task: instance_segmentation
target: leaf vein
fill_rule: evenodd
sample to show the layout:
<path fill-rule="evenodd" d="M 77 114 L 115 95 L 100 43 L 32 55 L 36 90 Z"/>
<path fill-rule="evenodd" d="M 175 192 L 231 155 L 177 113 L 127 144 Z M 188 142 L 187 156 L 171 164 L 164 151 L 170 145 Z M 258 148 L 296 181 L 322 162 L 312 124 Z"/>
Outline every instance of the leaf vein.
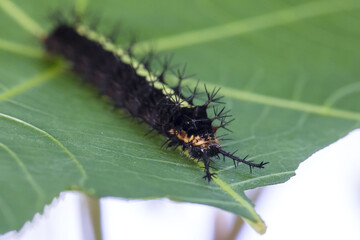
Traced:
<path fill-rule="evenodd" d="M 35 180 L 32 176 L 23 162 L 14 151 L 13 151 L 6 145 L 0 142 L 0 147 L 4 150 L 13 158 L 25 175 L 27 180 L 32 187 L 38 195 L 39 197 L 39 199 L 44 199 L 45 195 L 44 191 L 42 189 Z"/>
<path fill-rule="evenodd" d="M 230 184 L 231 187 L 238 187 L 243 188 L 248 184 L 258 180 L 267 180 L 276 177 L 281 177 L 288 176 L 290 177 L 296 174 L 295 173 L 294 171 L 287 171 L 285 172 L 275 173 L 261 176 L 253 178 L 239 182 Z"/>
<path fill-rule="evenodd" d="M 14 96 L 22 93 L 29 89 L 30 89 L 38 85 L 51 79 L 60 73 L 64 70 L 64 65 L 62 64 L 56 64 L 55 66 L 40 74 L 8 90 L 3 92 L 0 96 L 0 102 L 8 99 Z"/>
<path fill-rule="evenodd" d="M 21 27 L 40 39 L 45 35 L 45 32 L 42 28 L 35 20 L 30 17 L 16 5 L 13 1 L 5 0 L 0 0 L 0 7 L 2 7 L 4 11 L 18 23 Z"/>
<path fill-rule="evenodd" d="M 198 203 L 205 204 L 203 203 L 215 204 L 219 204 L 233 206 L 237 206 L 239 205 L 235 202 L 219 200 L 206 198 L 197 198 L 181 196 L 173 196 L 173 195 L 169 197 L 171 199 L 184 201 L 189 202 Z"/>
<path fill-rule="evenodd" d="M 342 87 L 338 89 L 328 97 L 324 104 L 325 106 L 330 107 L 332 106 L 337 102 L 345 97 L 355 93 L 360 92 L 360 82 L 356 82 Z"/>
<path fill-rule="evenodd" d="M 2 39 L 0 39 L 0 49 L 6 51 L 17 54 L 29 57 L 38 58 L 42 58 L 43 56 L 43 51 L 40 50 L 40 49 L 32 47 L 32 46 L 23 45 L 18 43 L 12 42 Z"/>
<path fill-rule="evenodd" d="M 345 119 L 356 120 L 360 120 L 360 113 L 344 110 L 333 108 L 326 106 L 319 105 L 308 103 L 301 102 L 279 98 L 245 91 L 237 89 L 233 89 L 226 87 L 218 85 L 220 84 L 215 85 L 210 83 L 206 83 L 206 86 L 210 87 L 220 87 L 222 94 L 230 98 L 266 105 L 268 105 L 293 110 L 327 116 Z"/>
<path fill-rule="evenodd" d="M 268 28 L 288 24 L 310 18 L 312 18 L 348 10 L 360 7 L 359 1 L 316 1 L 295 6 L 265 14 L 240 20 L 214 27 L 181 33 L 176 35 L 141 42 L 136 45 L 135 51 L 140 52 L 152 43 L 156 42 L 158 51 L 161 51 L 189 46 L 202 43 L 231 37 Z"/>
<path fill-rule="evenodd" d="M 85 181 L 87 178 L 87 174 L 84 168 L 74 155 L 70 152 L 68 148 L 67 148 L 58 140 L 50 134 L 47 132 L 29 123 L 14 117 L 7 115 L 3 113 L 0 113 L 0 117 L 14 121 L 35 130 L 36 131 L 41 133 L 57 144 L 70 158 L 78 169 L 82 177 L 80 181 L 80 185 L 83 185 Z"/>
<path fill-rule="evenodd" d="M 212 186 L 201 184 L 195 182 L 191 182 L 180 179 L 169 178 L 151 174 L 141 173 L 134 171 L 132 171 L 127 169 L 123 171 L 136 175 L 140 177 L 144 176 L 161 180 L 161 181 L 170 182 L 181 183 L 189 185 L 193 185 L 198 187 L 210 189 L 214 190 L 218 190 L 220 188 Z"/>
<path fill-rule="evenodd" d="M 88 0 L 75 0 L 74 7 L 75 12 L 78 17 L 82 16 L 84 13 L 86 9 L 88 4 Z"/>

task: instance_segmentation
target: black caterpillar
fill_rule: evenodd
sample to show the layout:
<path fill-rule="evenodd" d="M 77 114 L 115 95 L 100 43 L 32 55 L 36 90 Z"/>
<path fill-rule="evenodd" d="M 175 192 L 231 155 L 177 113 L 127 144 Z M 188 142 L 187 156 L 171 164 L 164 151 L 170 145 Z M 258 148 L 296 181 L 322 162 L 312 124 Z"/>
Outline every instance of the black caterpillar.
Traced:
<path fill-rule="evenodd" d="M 183 151 L 188 151 L 190 157 L 203 162 L 205 174 L 204 178 L 210 182 L 215 175 L 210 169 L 211 158 L 221 156 L 231 158 L 234 162 L 235 166 L 239 163 L 244 163 L 250 167 L 250 172 L 254 168 L 262 168 L 269 162 L 262 162 L 257 164 L 235 156 L 231 153 L 224 151 L 219 143 L 220 139 L 215 134 L 219 128 L 224 128 L 230 122 L 225 120 L 227 115 L 223 107 L 219 112 L 214 108 L 214 117 L 209 118 L 207 112 L 210 103 L 218 103 L 221 97 L 217 97 L 218 89 L 210 92 L 206 89 L 207 101 L 202 105 L 195 105 L 193 101 L 197 94 L 197 88 L 191 91 L 190 96 L 184 96 L 180 83 L 185 79 L 184 71 L 177 71 L 178 83 L 175 87 L 171 88 L 166 85 L 164 79 L 170 68 L 169 61 L 165 61 L 162 71 L 157 74 L 150 71 L 151 54 L 138 63 L 134 58 L 131 49 L 123 50 L 116 47 L 108 40 L 87 28 L 81 25 L 75 24 L 60 23 L 43 41 L 47 52 L 62 56 L 72 63 L 74 71 L 80 75 L 83 79 L 96 87 L 102 95 L 108 96 L 117 108 L 125 109 L 131 115 L 140 119 L 145 122 L 154 130 L 168 138 L 165 143 L 169 147 L 181 146 Z M 219 126 L 211 126 L 215 120 L 221 121 Z"/>

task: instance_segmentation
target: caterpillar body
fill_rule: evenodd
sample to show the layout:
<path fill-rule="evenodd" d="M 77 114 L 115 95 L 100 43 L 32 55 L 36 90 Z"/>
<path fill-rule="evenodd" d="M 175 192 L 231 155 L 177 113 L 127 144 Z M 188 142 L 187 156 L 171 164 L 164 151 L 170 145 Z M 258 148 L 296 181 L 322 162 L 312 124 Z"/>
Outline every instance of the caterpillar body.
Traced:
<path fill-rule="evenodd" d="M 178 83 L 175 87 L 169 87 L 164 81 L 170 68 L 169 61 L 164 61 L 162 71 L 155 73 L 150 70 L 152 54 L 140 61 L 136 61 L 130 50 L 124 50 L 115 46 L 111 41 L 99 35 L 95 32 L 81 25 L 64 23 L 59 23 L 44 40 L 44 45 L 48 53 L 61 56 L 70 62 L 74 72 L 81 76 L 85 81 L 93 85 L 100 93 L 109 97 L 115 107 L 123 109 L 131 115 L 140 119 L 151 128 L 167 138 L 165 144 L 169 147 L 181 147 L 183 151 L 187 151 L 190 157 L 199 161 L 203 162 L 205 174 L 203 178 L 210 182 L 215 175 L 211 170 L 211 164 L 214 158 L 226 157 L 232 159 L 235 165 L 242 163 L 250 167 L 250 171 L 254 168 L 263 168 L 267 162 L 254 163 L 224 150 L 220 144 L 220 138 L 216 136 L 216 131 L 220 128 L 224 128 L 230 122 L 226 120 L 228 116 L 223 107 L 218 111 L 214 108 L 214 116 L 210 118 L 208 114 L 209 105 L 218 104 L 221 97 L 217 96 L 219 89 L 211 91 L 206 90 L 207 99 L 203 105 L 195 105 L 194 100 L 198 92 L 196 86 L 187 97 L 183 92 L 181 83 L 185 78 L 184 71 L 177 71 Z M 213 125 L 215 120 L 219 123 L 217 127 Z"/>

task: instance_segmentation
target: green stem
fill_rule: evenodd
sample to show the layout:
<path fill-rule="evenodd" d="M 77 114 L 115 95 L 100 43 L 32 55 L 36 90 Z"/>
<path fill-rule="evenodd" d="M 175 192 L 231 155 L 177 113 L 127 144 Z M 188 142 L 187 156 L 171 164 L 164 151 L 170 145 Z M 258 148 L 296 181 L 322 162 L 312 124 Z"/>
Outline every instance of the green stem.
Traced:
<path fill-rule="evenodd" d="M 100 207 L 100 203 L 99 199 L 95 198 L 85 195 L 83 195 L 81 201 L 82 230 L 83 234 L 83 239 L 90 239 L 101 240 L 102 238 L 101 228 Z M 88 230 L 91 229 L 92 231 Z"/>

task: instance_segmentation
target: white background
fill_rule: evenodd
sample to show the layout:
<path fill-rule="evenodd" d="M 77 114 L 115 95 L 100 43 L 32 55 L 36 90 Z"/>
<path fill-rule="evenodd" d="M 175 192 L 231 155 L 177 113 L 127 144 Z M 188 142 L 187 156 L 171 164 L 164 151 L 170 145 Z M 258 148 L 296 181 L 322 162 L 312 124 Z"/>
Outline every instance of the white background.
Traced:
<path fill-rule="evenodd" d="M 295 176 L 286 183 L 263 188 L 261 193 L 256 203 L 256 209 L 268 226 L 267 232 L 263 235 L 259 235 L 246 224 L 241 230 L 237 238 L 249 240 L 262 239 L 274 240 L 289 239 L 360 239 L 360 130 L 356 130 L 344 138 L 317 153 L 301 164 Z M 211 207 L 195 204 L 175 203 L 168 200 L 130 201 L 112 198 L 103 198 L 101 202 L 101 215 L 104 240 L 123 239 L 213 239 L 214 233 L 215 219 L 221 217 L 223 231 L 230 230 L 235 216 Z M 37 215 L 32 223 L 27 223 L 20 233 L 11 232 L 0 237 L 1 240 L 19 239 L 23 240 L 74 239 L 84 239 L 91 240 L 91 237 L 85 236 L 84 232 L 92 233 L 86 221 L 87 213 L 82 207 L 85 198 L 76 192 L 69 192 L 61 195 L 50 207 L 46 207 L 44 216 Z"/>

